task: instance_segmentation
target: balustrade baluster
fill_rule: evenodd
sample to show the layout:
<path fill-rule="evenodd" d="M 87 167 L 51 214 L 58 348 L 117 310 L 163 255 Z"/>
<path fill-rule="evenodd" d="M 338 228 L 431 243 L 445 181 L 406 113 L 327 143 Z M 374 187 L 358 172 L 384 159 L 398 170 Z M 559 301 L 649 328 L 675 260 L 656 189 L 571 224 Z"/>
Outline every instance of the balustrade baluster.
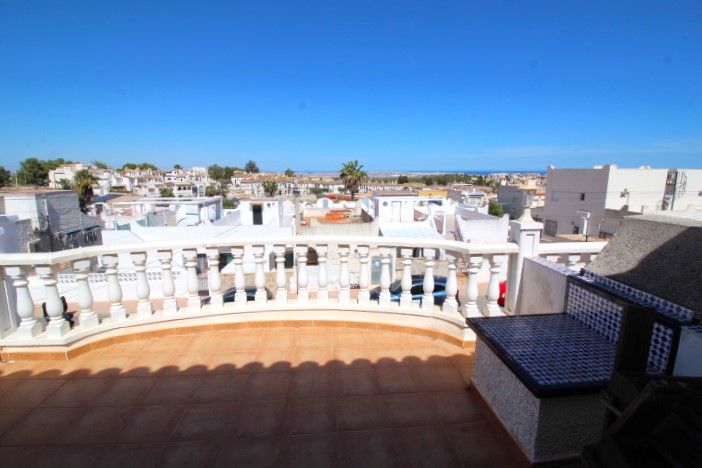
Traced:
<path fill-rule="evenodd" d="M 110 316 L 112 322 L 118 322 L 126 320 L 127 318 L 126 310 L 122 302 L 122 289 L 119 280 L 119 259 L 117 254 L 106 254 L 101 257 L 106 268 L 106 273 L 108 284 L 108 297 L 110 301 Z"/>
<path fill-rule="evenodd" d="M 307 263 L 307 255 L 308 249 L 307 245 L 298 245 L 295 247 L 297 256 L 297 282 L 298 304 L 308 304 L 309 302 L 308 282 Z"/>
<path fill-rule="evenodd" d="M 17 330 L 17 336 L 24 339 L 30 339 L 42 332 L 43 328 L 41 322 L 35 317 L 34 310 L 34 304 L 28 287 L 29 283 L 27 279 L 28 267 L 6 267 L 6 271 L 12 280 L 16 293 L 16 311 L 20 319 L 20 323 Z"/>
<path fill-rule="evenodd" d="M 482 266 L 483 261 L 483 257 L 473 255 L 469 257 L 467 271 L 468 275 L 467 282 L 466 296 L 464 310 L 464 317 L 476 317 L 481 316 L 477 302 L 479 294 L 478 283 L 478 274 Z"/>
<path fill-rule="evenodd" d="M 197 251 L 194 249 L 185 249 L 183 252 L 184 264 L 186 268 L 188 297 L 187 306 L 189 310 L 194 311 L 200 310 L 202 306 L 202 302 L 199 295 L 199 285 L 197 269 Z"/>
<path fill-rule="evenodd" d="M 364 305 L 370 303 L 369 282 L 369 260 L 370 246 L 358 246 L 357 251 L 359 255 L 359 284 L 358 303 Z"/>
<path fill-rule="evenodd" d="M 286 286 L 287 284 L 287 278 L 285 270 L 285 253 L 286 249 L 285 245 L 275 245 L 274 247 L 276 267 L 276 284 L 277 288 L 276 295 L 276 302 L 279 304 L 287 304 L 288 300 L 288 294 Z"/>
<path fill-rule="evenodd" d="M 51 338 L 60 338 L 67 334 L 70 330 L 70 323 L 63 317 L 64 310 L 62 301 L 58 291 L 57 284 L 56 273 L 53 266 L 36 267 L 36 271 L 40 276 L 44 285 L 45 291 L 46 311 L 49 317 L 49 322 L 46 329 L 47 336 Z"/>
<path fill-rule="evenodd" d="M 390 307 L 391 299 L 389 288 L 391 284 L 390 261 L 390 248 L 386 247 L 380 247 L 380 254 L 381 269 L 380 278 L 380 284 L 379 305 L 382 307 Z"/>
<path fill-rule="evenodd" d="M 219 308 L 223 307 L 223 298 L 221 274 L 219 268 L 219 248 L 207 248 L 206 252 L 208 264 L 208 282 L 210 298 L 210 303 L 212 307 Z"/>
<path fill-rule="evenodd" d="M 178 310 L 177 301 L 174 295 L 175 293 L 175 284 L 172 269 L 172 250 L 159 250 L 157 254 L 162 270 L 162 288 L 164 296 L 163 307 L 164 314 L 167 315 L 175 314 Z"/>
<path fill-rule="evenodd" d="M 235 296 L 235 306 L 239 308 L 245 307 L 247 303 L 245 288 L 246 282 L 243 266 L 244 247 L 233 247 L 232 251 L 234 259 L 233 261 L 235 266 L 235 281 L 234 279 L 236 293 Z"/>
<path fill-rule="evenodd" d="M 403 270 L 401 281 L 402 292 L 400 298 L 400 306 L 404 308 L 410 308 L 412 305 L 412 295 L 411 291 L 412 285 L 412 262 L 413 248 L 402 248 L 401 251 Z"/>
<path fill-rule="evenodd" d="M 497 303 L 497 298 L 498 300 L 500 292 L 499 283 L 500 281 L 499 276 L 501 268 L 501 258 L 497 255 L 489 255 L 490 269 L 490 277 L 487 294 L 487 316 L 497 316 L 504 315 Z"/>
<path fill-rule="evenodd" d="M 449 258 L 448 263 L 448 274 L 445 288 L 446 294 L 446 298 L 442 306 L 442 311 L 448 313 L 455 313 L 458 309 L 458 304 L 456 300 L 457 287 L 456 266 L 455 260 L 453 258 Z"/>
<path fill-rule="evenodd" d="M 89 275 L 91 267 L 91 261 L 88 259 L 84 260 L 74 261 L 73 266 L 78 287 L 78 302 L 80 309 L 79 322 L 82 327 L 89 328 L 96 326 L 100 324 L 100 320 L 93 308 L 93 297 L 89 282 Z"/>
<path fill-rule="evenodd" d="M 265 285 L 264 260 L 264 255 L 265 249 L 263 245 L 257 245 L 252 247 L 255 261 L 255 287 L 256 285 L 255 301 L 256 305 L 265 305 L 267 301 L 267 297 L 265 289 Z"/>
<path fill-rule="evenodd" d="M 131 254 L 131 258 L 135 268 L 137 284 L 136 290 L 138 299 L 139 299 L 137 306 L 137 316 L 140 318 L 149 318 L 153 313 L 153 308 L 149 298 L 150 294 L 150 289 L 146 272 L 146 265 L 147 254 L 144 252 L 136 252 Z"/>
<path fill-rule="evenodd" d="M 349 304 L 350 300 L 350 294 L 349 285 L 350 283 L 349 266 L 350 245 L 339 245 L 340 265 L 339 288 L 339 304 Z"/>
<path fill-rule="evenodd" d="M 327 263 L 328 247 L 327 245 L 319 245 L 315 247 L 318 257 L 319 270 L 318 279 L 318 283 L 317 304 L 328 304 L 329 300 L 328 289 L 328 267 Z"/>
<path fill-rule="evenodd" d="M 424 257 L 425 269 L 423 290 L 424 294 L 423 293 L 421 308 L 424 310 L 432 310 L 434 306 L 434 299 L 433 295 L 434 287 L 434 282 L 433 269 L 435 264 L 434 260 L 435 254 L 435 249 L 428 248 L 424 248 Z"/>

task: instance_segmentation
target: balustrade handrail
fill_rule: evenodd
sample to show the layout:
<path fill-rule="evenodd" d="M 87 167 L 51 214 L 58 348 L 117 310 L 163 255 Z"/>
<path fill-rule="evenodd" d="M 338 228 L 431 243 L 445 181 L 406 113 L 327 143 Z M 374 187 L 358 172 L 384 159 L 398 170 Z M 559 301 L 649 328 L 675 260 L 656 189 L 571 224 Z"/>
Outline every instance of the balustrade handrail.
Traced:
<path fill-rule="evenodd" d="M 512 242 L 496 243 L 468 243 L 454 240 L 432 239 L 417 239 L 398 237 L 343 236 L 272 236 L 268 237 L 247 237 L 213 238 L 191 240 L 157 241 L 129 244 L 112 244 L 77 248 L 63 251 L 46 253 L 0 253 L 0 266 L 14 266 L 53 265 L 110 254 L 127 253 L 162 250 L 197 249 L 203 251 L 208 248 L 229 248 L 235 246 L 272 245 L 340 245 L 380 247 L 428 248 L 445 250 L 467 255 L 505 255 L 518 253 L 518 245 Z"/>
<path fill-rule="evenodd" d="M 552 243 L 542 243 L 538 245 L 538 255 L 574 254 L 599 254 L 607 243 L 608 242 L 556 242 Z"/>

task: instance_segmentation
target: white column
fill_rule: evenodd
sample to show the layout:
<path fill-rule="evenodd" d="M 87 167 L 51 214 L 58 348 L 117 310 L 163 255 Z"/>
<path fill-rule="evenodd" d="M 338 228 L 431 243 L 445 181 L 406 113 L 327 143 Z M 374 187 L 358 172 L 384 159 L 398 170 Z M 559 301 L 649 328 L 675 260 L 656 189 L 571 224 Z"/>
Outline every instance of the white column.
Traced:
<path fill-rule="evenodd" d="M 401 251 L 403 270 L 401 281 L 402 292 L 400 299 L 400 306 L 404 308 L 410 308 L 412 305 L 412 296 L 411 292 L 412 284 L 412 270 L 411 272 L 413 249 L 411 248 L 402 248 Z"/>
<path fill-rule="evenodd" d="M 275 245 L 274 247 L 276 266 L 276 284 L 277 288 L 276 295 L 276 302 L 279 304 L 287 304 L 288 300 L 288 292 L 286 287 L 287 283 L 287 278 L 285 270 L 285 253 L 286 249 L 285 245 Z"/>
<path fill-rule="evenodd" d="M 358 246 L 357 251 L 359 255 L 359 262 L 360 266 L 359 275 L 359 284 L 358 303 L 364 305 L 370 303 L 369 282 L 369 260 L 370 246 Z"/>
<path fill-rule="evenodd" d="M 137 306 L 137 316 L 140 318 L 149 318 L 153 313 L 153 308 L 149 299 L 150 289 L 146 273 L 146 260 L 147 256 L 146 252 L 136 252 L 131 254 L 131 259 L 135 266 L 137 286 L 136 288 L 137 296 L 139 300 Z"/>
<path fill-rule="evenodd" d="M 518 244 L 519 249 L 517 255 L 511 255 L 509 259 L 509 263 L 506 295 L 505 300 L 505 308 L 508 312 L 518 314 L 517 306 L 523 269 L 524 259 L 533 257 L 538 255 L 538 248 L 540 241 L 540 235 L 544 224 L 535 222 L 531 216 L 529 208 L 526 208 L 522 216 L 517 221 L 510 221 L 511 240 Z"/>
<path fill-rule="evenodd" d="M 59 338 L 67 334 L 70 330 L 70 325 L 63 316 L 63 305 L 60 296 L 58 292 L 56 274 L 53 266 L 36 267 L 36 271 L 40 276 L 43 282 L 45 289 L 46 310 L 50 319 L 46 329 L 47 336 L 51 338 Z"/>
<path fill-rule="evenodd" d="M 501 260 L 499 255 L 491 255 L 488 257 L 490 265 L 490 277 L 487 294 L 487 316 L 499 316 L 504 315 L 497 303 L 497 299 L 499 298 L 499 275 L 501 268 Z"/>
<path fill-rule="evenodd" d="M 183 252 L 184 264 L 186 268 L 188 297 L 187 306 L 189 310 L 194 311 L 201 309 L 202 303 L 199 294 L 199 286 L 197 270 L 197 251 L 194 249 L 185 249 Z"/>
<path fill-rule="evenodd" d="M 339 288 L 339 304 L 349 304 L 350 300 L 350 293 L 349 286 L 350 282 L 349 269 L 349 264 L 350 245 L 339 245 L 340 265 Z"/>
<path fill-rule="evenodd" d="M 100 321 L 98 316 L 92 307 L 93 303 L 93 297 L 89 282 L 89 274 L 91 266 L 90 259 L 74 261 L 73 266 L 78 287 L 78 303 L 80 308 L 79 323 L 83 328 L 90 328 L 99 325 Z"/>
<path fill-rule="evenodd" d="M 16 293 L 16 302 L 17 314 L 21 320 L 17 330 L 17 337 L 24 339 L 30 339 L 42 332 L 42 326 L 41 322 L 37 320 L 34 314 L 34 303 L 28 288 L 27 273 L 28 267 L 6 267 L 6 271 L 12 280 Z"/>
<path fill-rule="evenodd" d="M 390 247 L 380 247 L 380 260 L 381 264 L 380 283 L 379 306 L 384 307 L 390 306 L 391 298 L 389 288 L 391 284 L 390 261 Z"/>
<path fill-rule="evenodd" d="M 234 258 L 235 272 L 234 284 L 236 289 L 235 300 L 235 306 L 238 308 L 242 308 L 246 307 L 247 301 L 245 289 L 246 283 L 243 265 L 244 247 L 232 247 L 232 253 Z"/>
<path fill-rule="evenodd" d="M 308 304 L 309 302 L 308 282 L 307 263 L 307 253 L 308 249 L 307 245 L 298 245 L 295 247 L 297 260 L 297 272 L 298 304 Z"/>
<path fill-rule="evenodd" d="M 265 305 L 267 301 L 265 287 L 264 258 L 265 249 L 263 245 L 256 245 L 252 247 L 255 261 L 255 287 L 256 285 L 255 302 L 256 305 Z"/>
<path fill-rule="evenodd" d="M 433 274 L 435 249 L 428 248 L 424 248 L 424 255 L 425 269 L 423 290 L 424 292 L 421 307 L 424 310 L 432 310 L 434 306 L 434 299 L 433 295 L 434 287 L 434 278 Z"/>
<path fill-rule="evenodd" d="M 108 284 L 108 297 L 110 301 L 110 315 L 112 322 L 117 322 L 127 320 L 127 315 L 122 300 L 123 295 L 119 279 L 119 259 L 117 254 L 107 254 L 102 257 L 104 265 L 106 266 L 106 272 Z"/>
<path fill-rule="evenodd" d="M 567 266 L 570 270 L 579 271 L 578 264 L 580 260 L 580 254 L 561 254 L 560 256 L 561 262 Z"/>
<path fill-rule="evenodd" d="M 217 308 L 221 308 L 223 305 L 223 299 L 221 275 L 219 268 L 219 248 L 207 248 L 206 252 L 208 264 L 208 282 L 210 298 L 210 306 Z"/>
<path fill-rule="evenodd" d="M 157 254 L 162 270 L 162 287 L 164 296 L 163 307 L 164 314 L 167 315 L 175 314 L 178 310 L 177 301 L 174 295 L 175 293 L 175 284 L 172 271 L 172 250 L 159 250 Z"/>
<path fill-rule="evenodd" d="M 317 295 L 317 304 L 328 304 L 329 300 L 328 289 L 328 267 L 327 263 L 328 245 L 317 245 L 316 249 L 319 267 L 318 282 L 319 289 Z"/>
<path fill-rule="evenodd" d="M 479 294 L 478 283 L 478 275 L 483 263 L 483 257 L 481 256 L 471 255 L 468 260 L 467 274 L 468 272 L 466 296 L 464 308 L 464 317 L 477 317 L 482 316 L 479 309 L 477 302 Z"/>
<path fill-rule="evenodd" d="M 455 313 L 458 309 L 458 304 L 456 300 L 457 286 L 456 266 L 454 258 L 448 258 L 448 274 L 446 284 L 446 297 L 441 310 L 446 313 Z"/>

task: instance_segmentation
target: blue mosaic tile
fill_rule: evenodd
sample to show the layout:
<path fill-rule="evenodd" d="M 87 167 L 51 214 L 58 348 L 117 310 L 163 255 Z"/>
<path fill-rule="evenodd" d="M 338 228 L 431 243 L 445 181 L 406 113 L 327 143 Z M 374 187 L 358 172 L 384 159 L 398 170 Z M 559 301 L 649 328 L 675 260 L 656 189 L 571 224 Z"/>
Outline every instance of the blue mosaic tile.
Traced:
<path fill-rule="evenodd" d="M 688 326 L 682 327 L 686 330 L 692 333 L 702 336 L 702 325 L 690 325 L 692 326 Z"/>
<path fill-rule="evenodd" d="M 598 275 L 583 269 L 581 274 L 581 278 L 589 282 L 597 284 L 602 287 L 632 301 L 642 305 L 654 307 L 659 313 L 682 323 L 691 323 L 694 318 L 694 312 L 690 309 L 671 302 L 639 290 L 606 277 Z"/>
<path fill-rule="evenodd" d="M 583 323 L 566 314 L 469 319 L 477 333 L 488 340 L 521 371 L 521 375 L 535 384 L 538 390 L 545 390 L 569 387 L 596 388 L 603 386 L 609 379 L 613 368 L 615 352 L 615 344 Z"/>
<path fill-rule="evenodd" d="M 670 350 L 672 346 L 674 335 L 673 329 L 659 322 L 655 322 L 654 325 L 650 347 L 648 361 L 649 372 L 662 374 L 667 372 L 670 356 Z"/>
<path fill-rule="evenodd" d="M 568 292 L 566 308 L 566 313 L 606 337 L 615 344 L 618 339 L 621 326 L 623 307 L 606 298 L 570 282 Z"/>
<path fill-rule="evenodd" d="M 576 276 L 578 273 L 564 265 L 553 262 L 543 257 L 535 256 L 530 259 L 549 268 L 564 274 L 568 276 Z"/>

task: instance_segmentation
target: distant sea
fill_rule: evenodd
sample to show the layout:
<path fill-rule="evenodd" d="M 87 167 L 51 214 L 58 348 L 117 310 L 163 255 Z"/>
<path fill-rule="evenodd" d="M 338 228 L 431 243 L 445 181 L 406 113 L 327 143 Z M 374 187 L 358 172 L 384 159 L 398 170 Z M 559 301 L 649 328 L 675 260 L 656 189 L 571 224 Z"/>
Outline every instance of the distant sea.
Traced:
<path fill-rule="evenodd" d="M 423 171 L 419 170 L 405 171 L 366 171 L 369 177 L 381 178 L 384 177 L 394 177 L 400 175 L 417 176 L 443 174 L 462 174 L 481 175 L 504 174 L 538 174 L 545 175 L 547 171 L 541 170 L 437 170 L 436 169 Z M 338 171 L 295 171 L 308 176 L 319 176 L 334 177 L 338 176 Z"/>

